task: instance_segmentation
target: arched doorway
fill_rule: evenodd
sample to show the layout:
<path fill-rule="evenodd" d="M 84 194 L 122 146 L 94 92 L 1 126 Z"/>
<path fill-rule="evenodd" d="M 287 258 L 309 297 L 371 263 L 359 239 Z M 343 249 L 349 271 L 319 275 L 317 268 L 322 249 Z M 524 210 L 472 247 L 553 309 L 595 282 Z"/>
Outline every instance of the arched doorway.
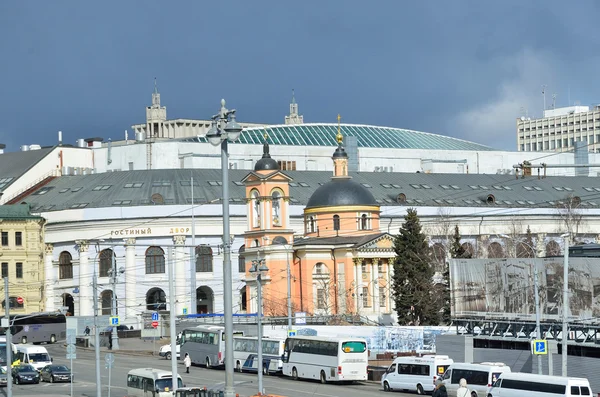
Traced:
<path fill-rule="evenodd" d="M 197 297 L 197 313 L 201 314 L 214 313 L 214 295 L 212 289 L 206 286 L 198 287 L 196 291 Z"/>
<path fill-rule="evenodd" d="M 161 289 L 156 287 L 149 290 L 146 295 L 146 302 L 147 310 L 166 310 L 166 297 L 165 292 Z"/>
<path fill-rule="evenodd" d="M 73 316 L 75 312 L 74 307 L 74 299 L 72 295 L 67 293 L 63 293 L 62 298 L 62 306 L 67 308 L 67 311 L 66 315 L 69 316 Z"/>
<path fill-rule="evenodd" d="M 101 293 L 101 303 L 102 315 L 111 315 L 112 313 L 112 291 L 110 290 L 106 290 Z M 118 314 L 118 304 L 116 310 L 117 310 L 116 314 Z"/>

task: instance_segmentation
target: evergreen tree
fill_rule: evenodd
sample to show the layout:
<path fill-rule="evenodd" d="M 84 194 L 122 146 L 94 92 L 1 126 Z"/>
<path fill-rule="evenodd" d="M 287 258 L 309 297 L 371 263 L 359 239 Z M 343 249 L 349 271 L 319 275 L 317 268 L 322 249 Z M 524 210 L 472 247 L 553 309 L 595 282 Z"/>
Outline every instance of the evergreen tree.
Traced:
<path fill-rule="evenodd" d="M 458 225 L 455 225 L 454 231 L 450 248 L 450 253 L 452 258 L 463 258 L 470 257 L 470 254 L 466 252 L 464 248 L 461 243 L 461 237 Z"/>
<path fill-rule="evenodd" d="M 442 308 L 442 322 L 446 324 L 451 324 L 451 300 L 449 263 L 446 264 L 443 275 L 443 283 L 440 293 L 441 300 L 440 304 Z M 465 258 L 470 257 L 470 253 L 465 250 L 461 243 L 461 237 L 458 225 L 455 225 L 450 247 L 450 256 L 453 258 Z"/>
<path fill-rule="evenodd" d="M 404 222 L 394 242 L 394 248 L 396 255 L 394 263 L 393 292 L 399 325 L 439 325 L 439 308 L 436 304 L 435 294 L 433 286 L 433 279 L 434 271 L 430 263 L 430 250 L 415 209 L 409 208 Z"/>
<path fill-rule="evenodd" d="M 526 232 L 526 234 L 524 244 L 527 250 L 528 255 L 526 256 L 529 258 L 533 258 L 536 256 L 536 252 L 533 240 L 533 237 L 529 226 L 528 225 Z"/>

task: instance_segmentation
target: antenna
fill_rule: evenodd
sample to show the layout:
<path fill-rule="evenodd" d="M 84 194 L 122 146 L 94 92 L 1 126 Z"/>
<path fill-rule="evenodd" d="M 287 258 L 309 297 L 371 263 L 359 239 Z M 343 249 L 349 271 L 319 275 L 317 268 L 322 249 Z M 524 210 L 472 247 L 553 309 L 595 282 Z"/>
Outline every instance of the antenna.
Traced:
<path fill-rule="evenodd" d="M 557 93 L 553 93 L 552 98 L 552 109 L 555 109 L 556 103 Z"/>
<path fill-rule="evenodd" d="M 571 85 L 568 85 L 568 106 L 571 106 L 571 98 L 570 93 L 571 95 L 570 86 Z"/>
<path fill-rule="evenodd" d="M 545 90 L 547 86 L 548 85 L 542 85 L 543 104 L 543 111 L 547 110 L 546 109 L 546 101 Z"/>

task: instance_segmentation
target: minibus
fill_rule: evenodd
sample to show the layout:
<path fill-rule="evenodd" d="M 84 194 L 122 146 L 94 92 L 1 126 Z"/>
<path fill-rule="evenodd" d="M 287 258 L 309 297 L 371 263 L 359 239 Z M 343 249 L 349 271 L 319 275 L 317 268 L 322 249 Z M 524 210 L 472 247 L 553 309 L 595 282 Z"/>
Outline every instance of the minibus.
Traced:
<path fill-rule="evenodd" d="M 409 391 L 414 391 L 420 395 L 432 392 L 435 388 L 435 383 L 438 377 L 442 377 L 450 365 L 453 364 L 453 360 L 446 355 L 426 355 L 422 357 L 407 356 L 396 358 L 383 376 L 381 381 L 384 391 L 400 390 Z"/>

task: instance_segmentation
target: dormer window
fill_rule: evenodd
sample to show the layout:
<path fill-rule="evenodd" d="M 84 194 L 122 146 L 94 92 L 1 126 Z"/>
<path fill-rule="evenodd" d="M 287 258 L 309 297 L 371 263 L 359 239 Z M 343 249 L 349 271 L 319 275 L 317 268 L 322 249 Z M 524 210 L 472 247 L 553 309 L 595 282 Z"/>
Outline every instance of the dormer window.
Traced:
<path fill-rule="evenodd" d="M 334 215 L 333 218 L 333 229 L 337 231 L 341 230 L 340 229 L 340 219 L 339 215 Z"/>

